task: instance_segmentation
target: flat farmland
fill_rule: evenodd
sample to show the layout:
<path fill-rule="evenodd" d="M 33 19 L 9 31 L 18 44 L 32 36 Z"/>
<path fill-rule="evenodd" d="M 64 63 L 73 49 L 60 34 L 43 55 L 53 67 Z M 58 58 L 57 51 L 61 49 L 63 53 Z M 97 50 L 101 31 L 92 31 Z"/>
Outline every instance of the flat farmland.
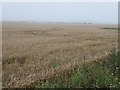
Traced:
<path fill-rule="evenodd" d="M 3 78 L 2 76 L 3 82 L 3 87 L 24 87 L 29 86 L 37 82 L 48 80 L 55 77 L 55 76 L 59 76 L 67 74 L 70 74 L 74 69 L 83 65 L 84 63 L 89 64 L 94 61 L 96 60 L 100 60 L 109 55 L 113 49 L 117 49 L 118 45 L 118 31 L 113 28 L 118 28 L 117 27 L 117 25 L 90 24 L 64 23 L 48 23 L 26 22 L 3 22 L 2 27 L 2 60 Z M 111 28 L 113 29 L 105 29 L 107 28 Z"/>

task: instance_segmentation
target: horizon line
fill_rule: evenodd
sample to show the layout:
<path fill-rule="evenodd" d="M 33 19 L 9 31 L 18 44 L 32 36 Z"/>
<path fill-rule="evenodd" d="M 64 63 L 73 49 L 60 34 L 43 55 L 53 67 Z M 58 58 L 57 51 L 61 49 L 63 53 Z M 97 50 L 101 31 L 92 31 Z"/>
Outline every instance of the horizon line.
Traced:
<path fill-rule="evenodd" d="M 5 21 L 1 20 L 0 21 L 1 22 L 24 22 L 33 23 L 31 22 L 38 23 L 73 23 L 86 24 L 113 24 L 118 25 L 118 23 L 107 23 L 95 22 L 80 22 L 76 21 L 78 22 L 72 21 L 31 21 L 33 20 L 29 21 L 25 20 L 27 21 L 23 21 L 19 20 L 21 21 L 15 20 L 17 21 L 13 20 L 9 21 L 11 20 L 3 20 Z"/>

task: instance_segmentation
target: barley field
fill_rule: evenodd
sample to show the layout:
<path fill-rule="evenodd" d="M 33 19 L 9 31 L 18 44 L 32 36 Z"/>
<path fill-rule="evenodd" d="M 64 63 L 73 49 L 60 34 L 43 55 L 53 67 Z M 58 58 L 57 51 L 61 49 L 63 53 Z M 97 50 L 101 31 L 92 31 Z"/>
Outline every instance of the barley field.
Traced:
<path fill-rule="evenodd" d="M 104 60 L 104 58 L 108 56 L 114 48 L 117 49 L 118 45 L 118 31 L 113 28 L 117 28 L 117 25 L 90 24 L 70 23 L 49 23 L 27 22 L 3 22 L 2 29 L 2 71 L 3 69 L 2 83 L 3 87 L 11 88 L 15 88 L 31 86 L 36 83 L 45 81 L 55 77 L 56 76 L 62 76 L 70 74 L 75 69 L 82 66 L 84 64 L 89 64 L 95 61 L 100 60 Z M 113 29 L 108 29 L 111 28 Z"/>

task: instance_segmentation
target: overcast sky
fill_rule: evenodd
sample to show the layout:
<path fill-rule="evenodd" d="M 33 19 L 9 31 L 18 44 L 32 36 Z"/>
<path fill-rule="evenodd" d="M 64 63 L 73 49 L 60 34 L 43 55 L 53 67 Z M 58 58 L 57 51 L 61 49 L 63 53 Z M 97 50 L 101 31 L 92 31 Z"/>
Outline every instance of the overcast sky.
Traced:
<path fill-rule="evenodd" d="M 49 3 L 50 2 L 45 3 L 39 2 L 39 3 L 31 2 L 24 3 L 26 2 L 20 3 L 14 3 L 10 2 L 12 3 L 3 3 L 2 12 L 2 17 L 3 21 L 31 21 L 48 22 L 89 22 L 96 23 L 117 24 L 118 20 L 118 6 L 116 1 L 116 3 L 110 2 L 112 3 L 103 2 L 99 3 L 91 2 L 86 2 L 84 3 L 80 2 L 76 3 L 64 2 L 58 3 L 53 2 Z"/>

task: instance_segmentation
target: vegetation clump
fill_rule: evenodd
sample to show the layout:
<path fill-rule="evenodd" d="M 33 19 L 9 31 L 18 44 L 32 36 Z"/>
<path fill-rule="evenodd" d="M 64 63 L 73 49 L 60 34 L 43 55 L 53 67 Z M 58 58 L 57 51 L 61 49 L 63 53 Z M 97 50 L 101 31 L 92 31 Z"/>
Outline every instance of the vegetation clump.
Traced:
<path fill-rule="evenodd" d="M 51 81 L 47 81 L 41 85 L 36 85 L 36 88 L 62 88 L 60 87 L 69 88 L 120 88 L 120 76 L 119 78 L 120 74 L 120 52 L 116 53 L 116 52 L 117 51 L 113 50 L 109 57 L 105 60 L 100 62 L 95 62 L 88 66 L 83 66 L 83 67 L 78 69 L 73 73 L 72 74 L 72 75 L 68 77 L 64 77 L 64 79 L 56 78 L 55 78 Z"/>

